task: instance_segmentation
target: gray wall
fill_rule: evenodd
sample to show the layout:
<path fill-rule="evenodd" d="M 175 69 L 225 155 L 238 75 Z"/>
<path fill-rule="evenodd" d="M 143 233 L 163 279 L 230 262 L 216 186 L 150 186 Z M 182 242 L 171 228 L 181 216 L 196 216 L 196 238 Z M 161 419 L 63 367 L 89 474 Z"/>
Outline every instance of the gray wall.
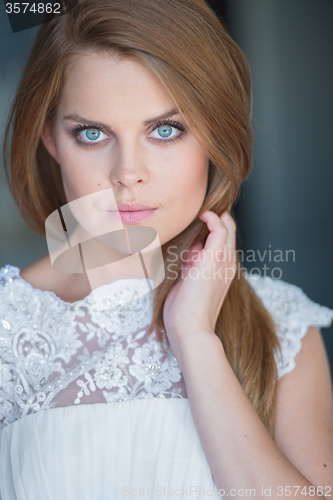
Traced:
<path fill-rule="evenodd" d="M 333 226 L 333 202 L 331 193 L 333 182 L 332 98 L 333 80 L 333 2 L 328 0 L 230 0 L 220 3 L 232 35 L 245 53 L 249 61 L 252 75 L 254 106 L 253 113 L 255 136 L 253 171 L 242 189 L 241 196 L 235 210 L 239 226 L 238 237 L 239 249 L 256 251 L 256 263 L 243 262 L 248 268 L 257 267 L 262 274 L 264 264 L 271 269 L 279 266 L 284 280 L 301 287 L 310 298 L 333 309 L 333 264 L 332 260 Z M 3 173 L 0 167 L 0 266 L 10 263 L 22 269 L 47 253 L 45 238 L 34 234 L 25 225 L 5 186 Z M 2 144 L 4 119 L 37 29 L 30 29 L 13 35 L 3 5 L 0 1 L 0 139 Z M 270 263 L 268 251 L 281 250 L 285 260 L 285 251 L 295 250 L 295 261 Z M 333 327 L 322 330 L 333 367 Z M 263 255 L 266 249 L 267 258 L 261 263 L 257 252 Z"/>
<path fill-rule="evenodd" d="M 5 10 L 4 2 L 0 2 L 0 134 L 1 154 L 0 177 L 0 267 L 9 264 L 24 268 L 47 253 L 45 238 L 32 233 L 24 222 L 8 190 L 5 180 L 2 163 L 2 150 L 5 122 L 15 91 L 36 32 L 36 28 L 13 34 Z"/>
<path fill-rule="evenodd" d="M 298 286 L 313 300 L 333 309 L 333 198 L 332 194 L 333 176 L 333 2 L 328 0 L 231 0 L 226 3 L 225 18 L 229 25 L 231 34 L 245 53 L 251 68 L 253 94 L 253 123 L 255 134 L 253 171 L 244 185 L 235 211 L 239 225 L 238 242 L 240 248 L 259 250 L 261 255 L 267 250 L 265 262 L 246 263 L 248 268 L 257 267 L 263 272 L 263 264 L 269 266 L 268 277 L 273 267 L 281 267 L 282 279 Z M 286 250 L 295 250 L 295 262 L 289 255 L 289 262 L 269 262 L 269 250 L 281 250 L 285 258 Z M 331 362 L 333 368 L 333 327 L 322 331 Z"/>

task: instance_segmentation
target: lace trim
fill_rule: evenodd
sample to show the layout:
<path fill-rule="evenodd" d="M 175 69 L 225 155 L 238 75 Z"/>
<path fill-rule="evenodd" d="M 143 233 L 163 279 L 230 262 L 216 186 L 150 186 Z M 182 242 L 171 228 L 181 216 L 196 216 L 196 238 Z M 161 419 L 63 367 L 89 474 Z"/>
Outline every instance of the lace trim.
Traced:
<path fill-rule="evenodd" d="M 74 303 L 66 303 L 52 292 L 36 289 L 22 279 L 18 268 L 7 266 L 0 270 L 0 412 L 1 427 L 29 414 L 59 406 L 100 402 L 110 402 L 153 397 L 186 397 L 185 386 L 178 363 L 165 339 L 162 345 L 156 338 L 155 331 L 148 336 L 143 328 L 151 323 L 152 311 L 152 294 L 140 295 L 146 288 L 146 279 L 121 280 L 101 287 L 97 290 L 111 306 L 105 310 L 98 310 L 92 294 Z"/>
<path fill-rule="evenodd" d="M 330 326 L 333 320 L 333 310 L 314 302 L 308 298 L 301 288 L 283 281 L 257 275 L 253 275 L 249 282 L 275 321 L 277 335 L 280 341 L 282 356 L 278 351 L 275 357 L 278 370 L 278 378 L 293 370 L 296 365 L 295 358 L 302 346 L 302 340 L 311 325 L 318 328 Z"/>

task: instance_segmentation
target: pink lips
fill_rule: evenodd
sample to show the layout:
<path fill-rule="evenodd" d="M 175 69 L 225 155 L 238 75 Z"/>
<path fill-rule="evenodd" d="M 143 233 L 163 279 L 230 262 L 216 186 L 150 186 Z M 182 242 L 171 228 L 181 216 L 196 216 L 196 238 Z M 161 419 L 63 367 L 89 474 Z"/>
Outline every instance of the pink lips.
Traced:
<path fill-rule="evenodd" d="M 147 218 L 156 210 L 156 208 L 152 208 L 137 202 L 133 203 L 122 203 L 118 204 L 116 209 L 108 211 L 111 217 L 115 218 L 117 220 L 121 220 L 125 224 L 134 224 L 138 223 Z"/>

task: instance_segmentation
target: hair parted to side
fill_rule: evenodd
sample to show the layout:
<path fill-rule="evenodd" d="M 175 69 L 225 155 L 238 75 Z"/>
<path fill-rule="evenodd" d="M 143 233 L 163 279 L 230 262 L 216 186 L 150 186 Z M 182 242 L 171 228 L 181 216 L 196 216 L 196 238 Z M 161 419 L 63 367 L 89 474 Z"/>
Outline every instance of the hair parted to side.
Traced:
<path fill-rule="evenodd" d="M 40 27 L 14 101 L 6 129 L 4 149 L 6 175 L 15 201 L 24 219 L 34 231 L 45 233 L 45 219 L 55 210 L 67 203 L 62 182 L 60 167 L 43 146 L 40 136 L 45 120 L 53 120 L 67 73 L 75 59 L 88 51 L 102 51 L 124 57 L 133 57 L 151 69 L 165 87 L 187 124 L 191 127 L 210 160 L 207 193 L 200 211 L 211 210 L 220 215 L 236 201 L 242 183 L 247 177 L 252 166 L 251 87 L 250 69 L 244 54 L 229 35 L 212 9 L 202 0 L 89 0 L 78 0 L 76 6 L 67 14 L 54 18 Z M 218 318 L 215 331 L 223 345 L 228 359 L 247 396 L 270 434 L 274 438 L 277 372 L 274 354 L 280 347 L 273 320 L 241 272 L 232 281 Z M 159 341 L 165 334 L 163 319 L 163 304 L 175 281 L 174 277 L 181 269 L 180 253 L 206 237 L 209 231 L 202 221 L 196 218 L 184 231 L 162 246 L 167 278 L 154 292 L 153 317 L 150 332 L 155 328 Z M 171 245 L 179 259 L 169 261 Z"/>

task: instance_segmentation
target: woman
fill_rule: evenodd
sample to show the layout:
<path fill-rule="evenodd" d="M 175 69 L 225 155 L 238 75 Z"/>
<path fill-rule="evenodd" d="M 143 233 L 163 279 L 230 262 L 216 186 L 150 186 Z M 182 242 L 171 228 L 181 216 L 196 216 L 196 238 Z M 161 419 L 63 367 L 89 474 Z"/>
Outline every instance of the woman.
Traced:
<path fill-rule="evenodd" d="M 7 152 L 8 175 L 16 202 L 29 225 L 43 233 L 55 213 L 66 234 L 67 251 L 75 240 L 84 269 L 56 267 L 61 252 L 51 253 L 22 271 L 9 265 L 1 270 L 1 378 L 0 491 L 3 499 L 156 497 L 255 496 L 331 497 L 333 482 L 333 405 L 329 367 L 319 328 L 331 324 L 333 311 L 312 302 L 299 288 L 281 281 L 244 276 L 235 248 L 235 224 L 229 212 L 251 167 L 252 149 L 250 72 L 245 57 L 203 0 L 100 0 L 80 0 L 70 12 L 41 26 L 13 105 L 7 131 L 13 137 Z M 165 274 L 161 280 L 149 280 L 153 259 L 141 259 L 144 247 L 142 240 L 134 252 L 131 237 L 137 229 L 153 228 L 161 245 Z M 80 225 L 80 238 L 69 236 L 65 212 L 69 205 Z M 105 239 L 103 227 L 112 232 L 123 228 L 126 246 Z M 96 260 L 87 267 L 82 244 L 93 240 L 89 255 Z M 101 203 L 104 193 L 110 194 L 110 207 Z M 104 266 L 110 263 L 115 264 L 105 280 Z"/>

